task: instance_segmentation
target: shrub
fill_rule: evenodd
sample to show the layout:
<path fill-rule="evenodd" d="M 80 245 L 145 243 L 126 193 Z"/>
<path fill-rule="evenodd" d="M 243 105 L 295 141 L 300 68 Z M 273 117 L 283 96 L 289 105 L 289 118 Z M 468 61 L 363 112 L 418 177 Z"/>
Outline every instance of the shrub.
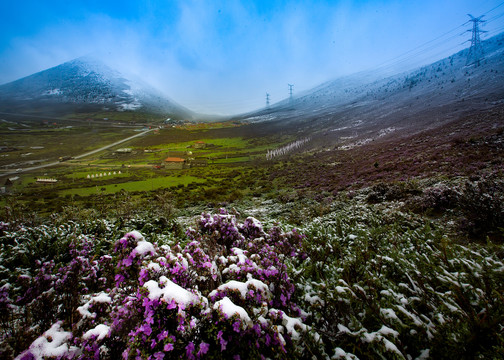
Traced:
<path fill-rule="evenodd" d="M 443 183 L 428 188 L 423 191 L 422 195 L 414 197 L 408 200 L 407 208 L 421 212 L 428 211 L 443 212 L 449 209 L 457 208 L 460 204 L 462 193 L 456 186 L 449 186 Z"/>
<path fill-rule="evenodd" d="M 406 181 L 408 182 L 388 183 L 380 182 L 372 187 L 367 199 L 369 203 L 380 203 L 384 201 L 403 200 L 415 195 L 418 195 L 422 193 L 417 182 L 413 181 Z"/>
<path fill-rule="evenodd" d="M 465 247 L 451 243 L 445 236 L 435 231 L 426 223 L 405 231 L 398 223 L 388 224 L 383 213 L 352 205 L 340 212 L 335 212 L 314 221 L 303 230 L 311 241 L 304 242 L 309 259 L 298 268 L 294 279 L 298 289 L 303 289 L 298 300 L 301 307 L 310 315 L 306 322 L 321 335 L 326 353 L 338 358 L 385 358 L 396 359 L 429 357 L 450 359 L 469 358 L 491 358 L 501 353 L 504 342 L 502 331 L 504 304 L 502 296 L 504 276 L 502 259 L 495 249 L 478 246 Z"/>
<path fill-rule="evenodd" d="M 308 327 L 304 324 L 302 312 L 293 300 L 295 285 L 290 279 L 287 263 L 301 262 L 304 258 L 302 251 L 304 236 L 296 231 L 284 232 L 275 226 L 267 233 L 256 219 L 248 218 L 242 223 L 238 223 L 235 217 L 222 210 L 220 214 L 202 214 L 196 229 L 188 228 L 186 244 L 158 245 L 148 241 L 137 231 L 129 232 L 115 243 L 111 254 L 93 258 L 90 242 L 84 241 L 79 249 L 72 245 L 61 266 L 51 261 L 42 264 L 36 277 L 27 279 L 27 289 L 16 304 L 29 315 L 23 327 L 49 330 L 37 339 L 22 354 L 21 359 L 33 356 L 52 356 L 49 347 L 41 354 L 39 343 L 47 343 L 55 335 L 58 339 L 59 358 L 101 358 L 105 359 L 128 358 L 232 358 L 275 358 L 296 357 L 306 352 L 301 338 L 308 336 Z"/>
<path fill-rule="evenodd" d="M 465 217 L 465 222 L 462 226 L 473 236 L 481 236 L 487 234 L 494 234 L 499 233 L 504 225 L 504 181 L 495 175 L 485 177 L 478 181 L 470 181 L 466 182 L 461 202 L 461 207 Z"/>

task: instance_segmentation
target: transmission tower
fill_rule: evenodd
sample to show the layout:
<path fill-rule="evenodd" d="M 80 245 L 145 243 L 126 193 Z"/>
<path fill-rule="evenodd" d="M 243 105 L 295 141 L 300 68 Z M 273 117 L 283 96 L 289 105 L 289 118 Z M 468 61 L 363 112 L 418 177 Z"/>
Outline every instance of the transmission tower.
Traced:
<path fill-rule="evenodd" d="M 466 30 L 472 32 L 471 45 L 468 54 L 467 58 L 466 65 L 473 65 L 478 66 L 480 65 L 480 61 L 483 57 L 483 49 L 480 38 L 480 33 L 484 33 L 488 31 L 480 30 L 479 25 L 487 20 L 482 20 L 483 15 L 476 18 L 469 14 L 470 20 L 473 24 L 472 30 Z"/>
<path fill-rule="evenodd" d="M 266 107 L 269 108 L 270 104 L 270 97 L 269 93 L 266 93 Z"/>
<path fill-rule="evenodd" d="M 292 94 L 293 90 L 292 89 L 294 85 L 290 84 L 288 84 L 289 88 L 289 100 L 292 101 Z"/>

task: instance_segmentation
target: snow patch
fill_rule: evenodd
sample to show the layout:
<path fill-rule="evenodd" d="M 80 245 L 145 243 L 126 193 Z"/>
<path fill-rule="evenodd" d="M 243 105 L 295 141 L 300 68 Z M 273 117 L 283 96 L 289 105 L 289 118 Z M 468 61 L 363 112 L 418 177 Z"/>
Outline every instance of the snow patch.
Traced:
<path fill-rule="evenodd" d="M 137 254 L 142 255 L 147 254 L 145 253 L 150 253 L 150 255 L 154 255 L 156 252 L 154 247 L 153 244 L 147 241 L 143 240 L 142 240 L 138 242 L 137 246 L 134 250 Z"/>
<path fill-rule="evenodd" d="M 94 303 L 111 303 L 112 301 L 111 297 L 107 294 L 103 292 L 102 292 L 97 295 L 92 297 L 91 298 L 91 299 L 83 305 L 77 308 L 77 310 L 82 317 L 85 318 L 94 318 L 96 317 L 96 313 L 91 313 L 89 310 L 90 306 Z"/>
<path fill-rule="evenodd" d="M 358 360 L 357 356 L 356 356 L 353 354 L 345 352 L 342 348 L 337 347 L 334 351 L 335 351 L 333 357 L 332 355 L 331 359 L 342 359 L 342 358 L 346 360 Z"/>
<path fill-rule="evenodd" d="M 229 281 L 225 284 L 221 285 L 215 290 L 214 290 L 208 295 L 211 297 L 217 295 L 218 292 L 222 291 L 231 290 L 235 290 L 239 291 L 242 299 L 245 299 L 250 287 L 252 287 L 259 291 L 269 295 L 271 294 L 267 285 L 259 280 L 254 279 L 250 279 L 246 282 L 242 282 L 234 280 Z"/>
<path fill-rule="evenodd" d="M 153 280 L 150 280 L 143 285 L 148 289 L 149 293 L 148 297 L 152 300 L 156 300 L 161 298 L 168 302 L 174 301 L 178 304 L 186 307 L 199 301 L 199 297 L 176 284 L 164 276 L 161 276 L 159 283 Z M 160 284 L 165 285 L 160 289 Z"/>
<path fill-rule="evenodd" d="M 58 88 L 54 88 L 56 89 L 50 89 L 43 92 L 42 95 L 52 96 L 55 95 L 61 95 L 64 93 Z"/>
<path fill-rule="evenodd" d="M 118 104 L 118 111 L 131 111 L 136 110 L 142 107 L 143 106 L 139 103 L 121 103 L 123 104 Z"/>
<path fill-rule="evenodd" d="M 298 329 L 304 332 L 307 328 L 305 324 L 304 325 L 300 318 L 293 318 L 283 314 L 282 318 L 282 322 L 286 329 L 288 334 L 295 340 L 299 340 L 301 336 L 297 329 Z"/>
<path fill-rule="evenodd" d="M 43 333 L 43 335 L 35 340 L 30 346 L 28 350 L 19 355 L 16 359 L 17 360 L 25 358 L 29 358 L 29 354 L 31 354 L 33 359 L 40 360 L 46 358 L 59 358 L 69 354 L 69 353 L 73 353 L 78 349 L 75 347 L 69 347 L 66 342 L 70 339 L 72 335 L 71 332 L 64 331 L 61 327 L 61 322 L 54 323 L 50 329 Z"/>
<path fill-rule="evenodd" d="M 88 339 L 94 336 L 96 336 L 97 341 L 101 340 L 107 336 L 109 332 L 110 328 L 109 326 L 103 324 L 99 324 L 94 328 L 87 331 L 87 332 L 83 334 L 83 339 L 87 340 Z"/>
<path fill-rule="evenodd" d="M 139 232 L 135 230 L 126 234 L 126 237 L 132 237 L 136 240 L 142 240 L 144 238 L 142 234 Z"/>
<path fill-rule="evenodd" d="M 214 303 L 213 308 L 215 310 L 219 309 L 220 311 L 228 317 L 233 317 L 231 316 L 237 315 L 246 323 L 251 326 L 252 322 L 248 314 L 244 308 L 234 304 L 228 297 L 224 297 L 223 299 L 218 301 Z"/>

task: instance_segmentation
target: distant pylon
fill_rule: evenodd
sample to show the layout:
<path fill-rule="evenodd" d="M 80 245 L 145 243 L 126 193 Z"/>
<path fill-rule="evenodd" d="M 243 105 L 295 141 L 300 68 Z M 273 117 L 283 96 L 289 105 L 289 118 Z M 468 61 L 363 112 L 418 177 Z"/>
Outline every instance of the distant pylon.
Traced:
<path fill-rule="evenodd" d="M 269 93 L 266 93 L 266 107 L 269 108 L 270 104 L 270 100 L 269 96 L 270 97 Z"/>
<path fill-rule="evenodd" d="M 289 100 L 292 101 L 292 94 L 293 90 L 292 89 L 294 85 L 290 84 L 288 84 L 289 88 Z"/>
<path fill-rule="evenodd" d="M 479 66 L 484 54 L 483 49 L 480 38 L 480 33 L 484 33 L 488 31 L 479 30 L 479 24 L 484 22 L 487 20 L 482 20 L 483 15 L 479 17 L 475 18 L 470 14 L 467 15 L 471 18 L 470 21 L 473 22 L 473 26 L 472 30 L 466 30 L 472 32 L 471 45 L 468 54 L 467 58 L 466 65 L 472 65 Z"/>

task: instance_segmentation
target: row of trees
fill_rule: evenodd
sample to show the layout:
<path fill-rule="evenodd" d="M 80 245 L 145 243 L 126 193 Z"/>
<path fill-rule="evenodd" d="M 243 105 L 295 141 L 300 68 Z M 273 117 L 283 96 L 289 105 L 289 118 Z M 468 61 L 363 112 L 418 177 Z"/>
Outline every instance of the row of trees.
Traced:
<path fill-rule="evenodd" d="M 288 144 L 284 146 L 277 149 L 267 151 L 266 158 L 267 160 L 271 160 L 276 157 L 280 156 L 285 155 L 299 148 L 311 140 L 310 136 L 305 138 L 304 138 Z"/>

